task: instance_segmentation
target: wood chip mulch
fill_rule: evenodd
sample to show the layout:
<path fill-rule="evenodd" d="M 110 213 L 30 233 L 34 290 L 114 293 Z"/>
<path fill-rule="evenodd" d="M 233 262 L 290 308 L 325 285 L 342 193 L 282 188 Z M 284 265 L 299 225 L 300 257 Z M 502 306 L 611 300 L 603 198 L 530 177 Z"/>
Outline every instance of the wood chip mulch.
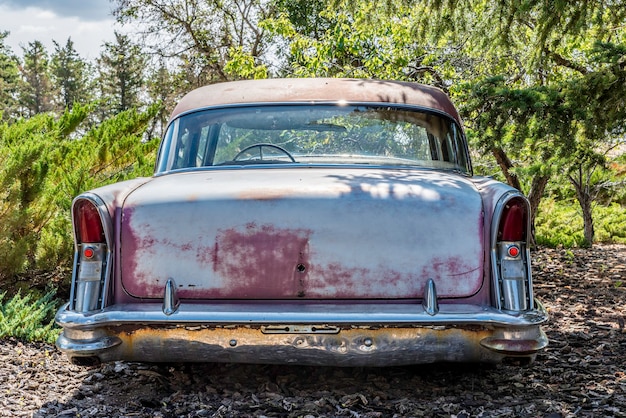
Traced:
<path fill-rule="evenodd" d="M 544 327 L 550 339 L 550 345 L 531 366 L 505 365 L 490 366 L 445 364 L 395 368 L 331 368 L 232 364 L 158 365 L 118 362 L 91 368 L 72 366 L 52 345 L 26 344 L 11 339 L 0 341 L 0 416 L 5 417 L 316 417 L 589 417 L 626 417 L 626 245 L 599 245 L 590 250 L 541 249 L 533 253 L 535 291 L 551 314 L 550 323 Z"/>

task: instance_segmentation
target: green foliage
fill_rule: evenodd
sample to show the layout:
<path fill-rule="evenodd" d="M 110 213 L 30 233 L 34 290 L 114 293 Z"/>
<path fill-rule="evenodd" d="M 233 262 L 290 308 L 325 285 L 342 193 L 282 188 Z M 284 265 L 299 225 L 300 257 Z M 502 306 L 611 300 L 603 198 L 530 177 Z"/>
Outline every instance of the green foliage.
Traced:
<path fill-rule="evenodd" d="M 19 61 L 12 53 L 10 49 L 6 46 L 4 42 L 9 33 L 5 31 L 0 31 L 0 121 L 10 119 L 15 111 L 17 103 L 15 97 L 17 92 L 19 76 Z"/>
<path fill-rule="evenodd" d="M 305 77 L 315 76 L 390 79 L 423 79 L 427 82 L 429 73 L 424 65 L 430 56 L 423 46 L 416 42 L 412 36 L 412 20 L 411 9 L 403 6 L 400 2 L 391 2 L 396 15 L 390 16 L 379 2 L 360 1 L 356 4 L 345 1 L 327 3 L 323 10 L 318 3 L 311 7 L 318 12 L 317 18 L 303 19 L 302 13 L 293 7 L 288 7 L 284 13 L 261 23 L 267 29 L 278 39 L 289 44 L 286 55 L 282 57 L 285 61 L 285 71 L 290 75 Z"/>
<path fill-rule="evenodd" d="M 617 203 L 613 203 L 608 206 L 598 206 L 595 208 L 596 216 L 596 240 L 600 242 L 609 242 L 626 244 L 626 207 Z"/>
<path fill-rule="evenodd" d="M 234 47 L 229 50 L 229 60 L 225 65 L 224 70 L 226 73 L 231 74 L 243 79 L 263 79 L 268 77 L 268 69 L 266 65 L 257 63 L 254 57 L 244 51 L 242 47 Z"/>
<path fill-rule="evenodd" d="M 97 60 L 99 76 L 97 81 L 105 104 L 105 115 L 114 114 L 139 106 L 141 89 L 145 82 L 144 75 L 147 58 L 140 46 L 133 43 L 128 35 L 115 32 L 116 42 L 105 43 L 105 49 Z"/>
<path fill-rule="evenodd" d="M 7 301 L 4 301 L 6 293 L 0 294 L 0 338 L 13 337 L 25 341 L 43 341 L 53 344 L 61 331 L 55 325 L 54 320 L 54 316 L 56 312 L 57 304 L 54 298 L 55 292 L 51 290 L 41 297 L 34 299 L 32 295 L 21 296 L 20 292 Z"/>
<path fill-rule="evenodd" d="M 566 248 L 587 246 L 584 240 L 583 231 L 583 222 L 575 203 L 571 201 L 567 202 L 556 202 L 553 200 L 544 199 L 541 204 L 539 212 L 536 219 L 535 229 L 536 233 L 536 244 L 554 247 L 562 246 Z"/>
<path fill-rule="evenodd" d="M 67 42 L 63 47 L 54 41 L 55 50 L 52 56 L 50 68 L 51 72 L 51 79 L 59 97 L 56 99 L 57 105 L 60 109 L 71 109 L 75 103 L 83 104 L 87 103 L 89 94 L 87 87 L 88 68 L 86 62 L 81 59 L 75 49 L 72 40 L 68 38 Z"/>
<path fill-rule="evenodd" d="M 536 221 L 536 236 L 537 244 L 553 247 L 561 246 L 566 248 L 577 247 L 585 247 L 590 244 L 584 239 L 583 228 L 583 220 L 579 209 L 573 200 L 565 200 L 543 199 Z M 596 241 L 598 242 L 626 244 L 626 208 L 618 203 L 614 203 L 608 206 L 596 206 L 594 210 L 596 221 Z"/>
<path fill-rule="evenodd" d="M 49 202 L 45 197 L 46 185 L 51 164 L 50 155 L 50 145 L 55 146 L 57 141 L 50 141 L 48 136 L 52 134 L 54 139 L 58 139 L 52 117 L 42 114 L 30 119 L 22 120 L 12 125 L 4 124 L 0 126 L 0 211 L 0 278 L 23 270 L 32 260 L 38 241 L 37 235 L 45 223 L 51 209 Z"/>
<path fill-rule="evenodd" d="M 0 126 L 0 281 L 25 271 L 36 269 L 52 270 L 60 266 L 68 269 L 72 253 L 72 244 L 69 211 L 72 200 L 79 193 L 102 185 L 141 175 L 150 175 L 154 166 L 154 158 L 157 142 L 144 139 L 143 135 L 150 121 L 160 109 L 160 105 L 153 105 L 143 112 L 132 109 L 118 114 L 75 138 L 89 117 L 91 106 L 76 106 L 57 118 L 50 114 L 40 114 L 28 119 L 21 119 L 10 125 L 6 123 Z"/>

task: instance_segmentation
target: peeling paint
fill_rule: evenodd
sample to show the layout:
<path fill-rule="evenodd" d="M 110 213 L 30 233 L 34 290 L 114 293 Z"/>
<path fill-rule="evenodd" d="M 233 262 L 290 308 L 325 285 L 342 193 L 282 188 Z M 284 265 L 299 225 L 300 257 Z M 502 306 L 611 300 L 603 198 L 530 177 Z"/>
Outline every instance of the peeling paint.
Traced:
<path fill-rule="evenodd" d="M 181 298 L 204 299 L 417 299 L 421 298 L 426 280 L 434 279 L 440 297 L 455 298 L 474 295 L 482 288 L 484 259 L 482 203 L 472 184 L 460 176 L 405 170 L 386 177 L 377 171 L 309 169 L 295 177 L 285 170 L 266 170 L 251 179 L 250 173 L 211 173 L 216 183 L 206 181 L 204 173 L 185 174 L 184 186 L 172 175 L 157 179 L 129 197 L 123 210 L 120 253 L 122 282 L 127 292 L 137 297 L 161 298 L 166 280 L 172 277 L 179 286 Z M 225 179 L 218 179 L 221 174 L 228 177 L 229 190 L 219 186 Z M 436 181 L 445 185 L 433 186 Z"/>
<path fill-rule="evenodd" d="M 243 298 L 253 297 L 257 298 L 292 297 L 302 291 L 307 273 L 297 273 L 297 267 L 299 263 L 308 264 L 308 243 L 312 230 L 294 230 L 280 229 L 270 225 L 259 226 L 248 226 L 244 232 L 232 228 L 221 231 L 217 234 L 215 247 L 220 249 L 219 253 L 214 255 L 214 271 L 221 276 L 229 278 L 228 287 L 222 291 L 231 295 L 239 295 Z"/>

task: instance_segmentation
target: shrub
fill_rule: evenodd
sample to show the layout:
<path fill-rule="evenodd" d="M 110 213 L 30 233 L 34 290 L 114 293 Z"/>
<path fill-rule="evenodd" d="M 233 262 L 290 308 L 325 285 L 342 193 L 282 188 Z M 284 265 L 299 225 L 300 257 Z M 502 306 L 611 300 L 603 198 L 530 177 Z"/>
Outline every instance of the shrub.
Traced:
<path fill-rule="evenodd" d="M 19 292 L 6 302 L 4 300 L 6 293 L 0 294 L 0 338 L 14 337 L 24 341 L 44 341 L 50 343 L 54 343 L 61 330 L 55 326 L 54 320 L 57 304 L 54 297 L 55 292 L 52 290 L 34 301 L 32 293 L 22 297 Z"/>
<path fill-rule="evenodd" d="M 544 198 L 540 206 L 535 225 L 535 236 L 537 244 L 552 247 L 561 246 L 567 248 L 588 246 L 583 235 L 583 222 L 578 203 L 574 200 L 555 200 L 551 198 Z M 596 242 L 611 243 L 626 243 L 626 210 L 620 204 L 614 203 L 608 206 L 598 205 L 594 207 L 593 212 Z"/>
<path fill-rule="evenodd" d="M 89 127 L 85 132 L 78 133 L 77 129 L 85 124 L 90 111 L 88 106 L 78 106 L 57 117 L 50 114 L 40 114 L 31 118 L 0 124 L 0 285 L 6 279 L 27 271 L 38 270 L 53 270 L 59 267 L 69 267 L 72 255 L 70 208 L 73 197 L 86 190 L 141 174 L 151 174 L 158 141 L 144 141 L 144 133 L 149 122 L 159 109 L 157 104 L 142 112 L 130 110 L 117 114 L 98 125 Z"/>

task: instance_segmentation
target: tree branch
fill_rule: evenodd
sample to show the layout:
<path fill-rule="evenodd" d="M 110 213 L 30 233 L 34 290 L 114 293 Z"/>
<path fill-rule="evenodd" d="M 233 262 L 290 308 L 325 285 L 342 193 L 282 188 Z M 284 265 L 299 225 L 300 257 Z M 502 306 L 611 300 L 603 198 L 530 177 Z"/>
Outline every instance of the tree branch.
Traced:
<path fill-rule="evenodd" d="M 583 66 L 574 62 L 574 61 L 570 60 L 555 52 L 551 51 L 546 48 L 544 48 L 545 55 L 552 59 L 556 64 L 579 72 L 584 75 L 588 74 L 588 70 Z"/>

